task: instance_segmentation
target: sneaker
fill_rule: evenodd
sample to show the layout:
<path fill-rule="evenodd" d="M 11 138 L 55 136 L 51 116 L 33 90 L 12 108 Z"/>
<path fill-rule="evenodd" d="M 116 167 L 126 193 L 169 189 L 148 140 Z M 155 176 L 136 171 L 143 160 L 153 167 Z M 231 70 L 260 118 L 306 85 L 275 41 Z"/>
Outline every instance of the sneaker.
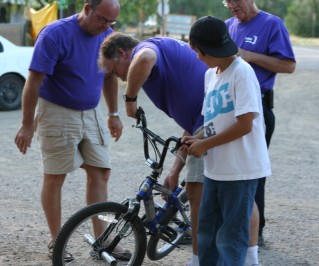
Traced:
<path fill-rule="evenodd" d="M 55 241 L 51 240 L 49 244 L 48 245 L 48 257 L 52 259 L 53 252 L 55 243 Z M 74 259 L 74 258 L 66 249 L 64 257 L 64 262 L 68 263 L 73 261 Z"/>
<path fill-rule="evenodd" d="M 199 266 L 199 261 L 198 256 L 196 256 L 192 254 L 192 256 L 186 264 L 186 266 Z"/>

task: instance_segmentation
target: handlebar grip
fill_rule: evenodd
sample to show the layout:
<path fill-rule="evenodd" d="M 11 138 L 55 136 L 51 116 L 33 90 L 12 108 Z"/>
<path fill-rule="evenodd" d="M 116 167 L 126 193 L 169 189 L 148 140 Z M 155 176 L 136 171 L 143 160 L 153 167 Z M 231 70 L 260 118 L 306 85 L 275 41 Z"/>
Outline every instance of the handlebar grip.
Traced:
<path fill-rule="evenodd" d="M 173 154 L 177 152 L 178 150 L 182 145 L 181 139 L 183 138 L 178 138 L 178 141 L 177 139 L 176 144 L 174 148 L 172 149 L 171 150 L 172 155 Z"/>
<path fill-rule="evenodd" d="M 136 112 L 136 118 L 140 118 L 142 116 L 140 115 L 145 115 L 145 114 L 144 110 L 140 107 L 139 107 Z"/>
<path fill-rule="evenodd" d="M 145 115 L 145 112 L 144 111 L 140 106 L 137 110 L 135 115 L 137 120 L 136 124 L 138 125 L 138 124 L 142 123 L 142 127 L 145 128 L 147 127 Z"/>

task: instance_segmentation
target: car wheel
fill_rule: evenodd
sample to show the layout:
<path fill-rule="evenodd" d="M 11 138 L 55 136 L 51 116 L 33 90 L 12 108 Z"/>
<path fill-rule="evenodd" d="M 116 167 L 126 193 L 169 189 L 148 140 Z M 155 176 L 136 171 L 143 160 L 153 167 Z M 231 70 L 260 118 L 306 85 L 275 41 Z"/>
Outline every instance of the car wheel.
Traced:
<path fill-rule="evenodd" d="M 23 90 L 24 82 L 23 78 L 13 74 L 9 74 L 2 76 L 0 79 L 0 110 L 6 110 L 4 111 L 14 110 L 20 108 L 21 104 L 22 90 Z"/>

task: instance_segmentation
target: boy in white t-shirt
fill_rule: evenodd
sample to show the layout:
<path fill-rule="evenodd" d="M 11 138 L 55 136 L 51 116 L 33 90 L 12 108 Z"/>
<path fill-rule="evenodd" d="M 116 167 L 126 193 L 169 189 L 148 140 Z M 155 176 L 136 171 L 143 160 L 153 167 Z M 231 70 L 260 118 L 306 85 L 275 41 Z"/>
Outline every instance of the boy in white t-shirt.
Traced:
<path fill-rule="evenodd" d="M 249 244 L 249 222 L 252 211 L 258 178 L 271 175 L 270 162 L 266 144 L 259 83 L 251 66 L 239 57 L 236 56 L 238 49 L 235 43 L 231 40 L 226 26 L 223 21 L 208 15 L 196 21 L 191 29 L 189 37 L 191 47 L 197 52 L 198 58 L 209 66 L 205 76 L 205 95 L 202 112 L 204 116 L 204 130 L 192 137 L 184 137 L 183 141 L 190 147 L 183 146 L 183 149 L 187 149 L 188 154 L 198 157 L 204 154 L 204 181 L 201 205 L 199 214 L 198 245 L 200 265 L 216 265 L 237 266 L 248 265 L 245 259 Z"/>

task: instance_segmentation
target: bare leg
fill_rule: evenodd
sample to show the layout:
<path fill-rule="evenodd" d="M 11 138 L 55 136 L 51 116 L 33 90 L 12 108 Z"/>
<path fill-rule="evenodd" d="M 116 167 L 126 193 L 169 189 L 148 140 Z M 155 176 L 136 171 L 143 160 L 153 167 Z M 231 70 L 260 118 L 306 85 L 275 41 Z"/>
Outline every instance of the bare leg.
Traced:
<path fill-rule="evenodd" d="M 50 232 L 52 240 L 55 240 L 61 228 L 61 189 L 65 179 L 66 174 L 60 175 L 54 175 L 44 174 L 44 178 L 42 190 L 41 195 L 41 199 L 42 205 L 46 218 Z"/>
<path fill-rule="evenodd" d="M 258 241 L 259 223 L 259 213 L 258 208 L 255 202 L 254 203 L 253 209 L 250 221 L 250 241 L 249 246 L 251 247 L 256 246 L 258 245 Z"/>
<path fill-rule="evenodd" d="M 86 197 L 87 203 L 88 205 L 93 203 L 107 201 L 107 185 L 110 174 L 110 169 L 100 168 L 85 165 L 85 169 L 87 174 L 87 190 Z"/>
<path fill-rule="evenodd" d="M 202 183 L 196 182 L 188 182 L 186 185 L 186 189 L 191 209 L 191 216 L 192 236 L 192 245 L 193 253 L 194 255 L 198 255 L 197 239 L 198 217 L 200 204 L 201 200 L 202 188 Z"/>
<path fill-rule="evenodd" d="M 83 165 L 83 167 L 86 171 L 87 175 L 87 193 L 86 197 L 87 201 L 87 204 L 90 204 L 98 202 L 103 202 L 107 201 L 107 185 L 110 175 L 111 169 L 93 167 L 88 165 Z M 103 233 L 107 225 L 107 223 L 103 221 L 99 220 L 93 220 L 94 233 L 96 238 Z M 118 253 L 122 253 L 126 251 L 119 245 L 115 247 L 114 252 Z"/>
<path fill-rule="evenodd" d="M 82 166 L 85 170 L 87 174 L 87 181 L 86 200 L 88 205 L 93 203 L 107 201 L 107 185 L 110 174 L 110 169 L 103 168 L 99 168 L 87 165 Z M 105 222 L 99 221 L 93 221 L 94 230 L 95 234 L 95 237 L 98 237 L 104 230 L 105 226 Z"/>

